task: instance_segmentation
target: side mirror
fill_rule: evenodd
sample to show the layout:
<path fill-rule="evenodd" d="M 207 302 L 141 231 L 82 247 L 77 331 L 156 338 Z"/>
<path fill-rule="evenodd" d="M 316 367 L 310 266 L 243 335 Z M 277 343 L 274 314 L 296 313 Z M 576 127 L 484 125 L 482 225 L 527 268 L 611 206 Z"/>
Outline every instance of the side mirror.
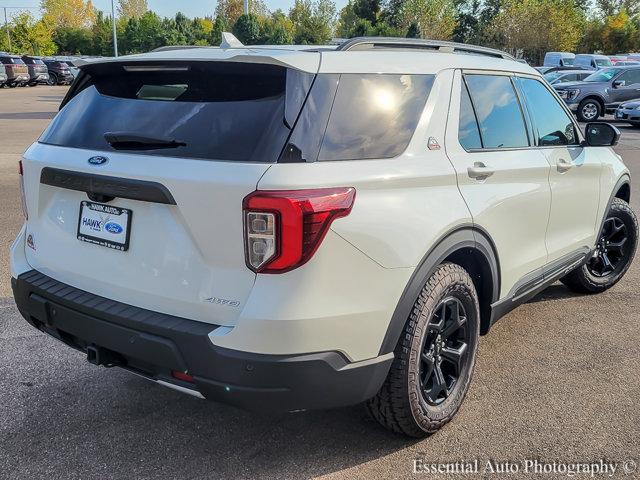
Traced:
<path fill-rule="evenodd" d="M 627 83 L 623 80 L 617 80 L 619 81 L 614 81 L 612 85 L 614 89 L 615 88 L 624 87 L 626 84 Z"/>
<path fill-rule="evenodd" d="M 620 137 L 620 131 L 614 126 L 608 123 L 602 122 L 594 122 L 592 123 L 588 123 L 585 128 L 585 134 L 586 144 L 589 146 L 613 146 L 617 144 Z"/>

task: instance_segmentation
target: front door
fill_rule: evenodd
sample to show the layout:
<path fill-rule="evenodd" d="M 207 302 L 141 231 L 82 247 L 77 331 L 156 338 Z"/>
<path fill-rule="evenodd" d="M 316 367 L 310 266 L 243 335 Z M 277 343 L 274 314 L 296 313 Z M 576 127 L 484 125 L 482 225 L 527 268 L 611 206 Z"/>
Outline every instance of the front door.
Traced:
<path fill-rule="evenodd" d="M 528 78 L 520 77 L 518 81 L 532 119 L 535 137 L 539 150 L 551 167 L 549 178 L 551 189 L 551 208 L 546 240 L 550 263 L 591 247 L 595 244 L 596 219 L 599 205 L 599 181 L 601 165 L 596 152 L 581 145 L 576 125 L 570 115 L 556 97 L 545 84 L 536 78 Z"/>

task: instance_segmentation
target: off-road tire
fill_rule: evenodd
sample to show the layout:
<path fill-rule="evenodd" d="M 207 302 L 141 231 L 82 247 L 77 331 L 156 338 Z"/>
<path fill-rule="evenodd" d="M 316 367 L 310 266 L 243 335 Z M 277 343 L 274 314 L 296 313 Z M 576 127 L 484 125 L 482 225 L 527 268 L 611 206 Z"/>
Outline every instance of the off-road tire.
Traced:
<path fill-rule="evenodd" d="M 480 318 L 478 296 L 471 277 L 460 265 L 445 263 L 438 267 L 422 289 L 413 307 L 394 352 L 395 357 L 385 382 L 376 396 L 366 402 L 366 408 L 376 420 L 389 430 L 413 437 L 423 437 L 434 433 L 451 420 L 458 410 L 467 392 L 474 368 L 479 334 Z M 460 376 L 450 395 L 439 405 L 429 405 L 424 399 L 420 385 L 420 362 L 423 346 L 429 323 L 435 315 L 434 311 L 445 298 L 456 298 L 465 309 L 468 328 L 468 340 L 464 367 Z"/>
<path fill-rule="evenodd" d="M 620 263 L 610 274 L 603 276 L 598 276 L 593 273 L 589 263 L 581 266 L 571 272 L 561 279 L 562 283 L 572 290 L 581 293 L 599 293 L 613 286 L 624 276 L 631 264 L 635 255 L 638 239 L 638 222 L 635 214 L 627 202 L 618 198 L 614 198 L 606 217 L 605 222 L 610 219 L 617 219 L 622 222 L 626 228 L 626 240 L 624 246 L 624 257 L 620 259 Z M 598 242 L 600 242 L 605 232 L 599 232 Z"/>

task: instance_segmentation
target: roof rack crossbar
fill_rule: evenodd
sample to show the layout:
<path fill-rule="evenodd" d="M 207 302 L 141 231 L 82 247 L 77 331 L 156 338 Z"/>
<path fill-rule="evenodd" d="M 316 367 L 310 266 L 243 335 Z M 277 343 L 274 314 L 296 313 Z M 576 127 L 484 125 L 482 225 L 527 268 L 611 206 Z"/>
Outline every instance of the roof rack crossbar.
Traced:
<path fill-rule="evenodd" d="M 392 37 L 358 37 L 347 40 L 337 48 L 338 51 L 361 50 L 369 50 L 377 48 L 391 48 L 422 49 L 450 53 L 475 54 L 488 56 L 510 60 L 516 60 L 513 56 L 505 52 L 491 48 L 447 41 L 423 39 Z"/>

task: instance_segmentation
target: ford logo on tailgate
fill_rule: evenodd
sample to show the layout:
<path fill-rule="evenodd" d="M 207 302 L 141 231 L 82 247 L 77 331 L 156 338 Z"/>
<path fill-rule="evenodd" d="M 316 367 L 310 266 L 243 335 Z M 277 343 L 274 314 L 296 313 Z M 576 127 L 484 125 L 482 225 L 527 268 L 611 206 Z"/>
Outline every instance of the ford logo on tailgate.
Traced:
<path fill-rule="evenodd" d="M 88 163 L 92 165 L 103 165 L 107 163 L 108 162 L 108 158 L 103 156 L 95 156 L 88 159 Z"/>
<path fill-rule="evenodd" d="M 120 225 L 114 222 L 109 222 L 105 224 L 104 229 L 109 232 L 113 234 L 119 234 L 123 232 L 123 227 Z"/>

